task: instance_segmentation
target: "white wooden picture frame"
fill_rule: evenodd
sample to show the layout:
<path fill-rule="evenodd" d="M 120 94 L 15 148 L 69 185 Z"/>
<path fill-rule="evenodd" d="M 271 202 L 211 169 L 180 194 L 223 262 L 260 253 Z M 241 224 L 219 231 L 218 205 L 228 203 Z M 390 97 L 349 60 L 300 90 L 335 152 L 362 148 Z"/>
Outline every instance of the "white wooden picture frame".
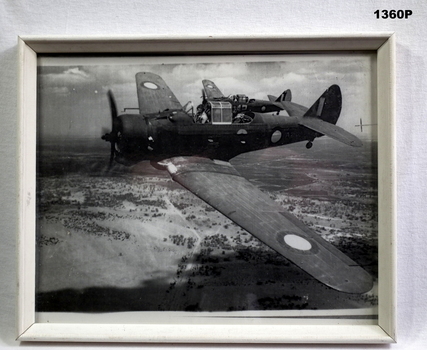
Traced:
<path fill-rule="evenodd" d="M 304 36 L 184 37 L 50 37 L 28 36 L 18 38 L 19 52 L 19 84 L 20 166 L 19 249 L 18 253 L 19 277 L 17 341 L 133 342 L 170 343 L 390 343 L 396 341 L 396 187 L 395 164 L 395 39 L 393 33 L 364 33 L 360 34 L 308 35 Z M 36 247 L 35 229 L 36 219 L 36 140 L 37 118 L 37 57 L 47 54 L 76 55 L 112 55 L 116 54 L 149 55 L 253 54 L 349 52 L 353 51 L 367 51 L 376 53 L 377 62 L 378 164 L 379 251 L 378 324 L 372 325 L 324 323 L 320 324 L 310 324 L 300 321 L 292 323 L 274 316 L 268 323 L 258 322 L 256 317 L 243 321 L 203 323 L 181 321 L 168 323 L 156 320 L 156 315 L 152 315 L 150 323 L 118 314 L 115 323 L 104 323 L 94 316 L 83 318 L 73 314 L 66 322 L 42 322 L 35 313 Z"/>

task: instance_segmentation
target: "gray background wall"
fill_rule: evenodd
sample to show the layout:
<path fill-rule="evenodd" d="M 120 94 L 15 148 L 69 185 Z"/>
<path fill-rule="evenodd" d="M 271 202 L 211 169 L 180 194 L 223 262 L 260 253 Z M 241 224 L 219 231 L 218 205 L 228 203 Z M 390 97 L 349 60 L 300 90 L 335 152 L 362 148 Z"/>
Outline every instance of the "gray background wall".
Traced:
<path fill-rule="evenodd" d="M 131 35 L 145 34 L 204 35 L 227 35 L 309 33 L 356 33 L 377 31 L 394 31 L 397 35 L 397 163 L 398 187 L 398 344 L 389 346 L 394 349 L 424 349 L 427 345 L 426 268 L 427 220 L 425 200 L 427 196 L 427 156 L 424 148 L 427 128 L 427 88 L 426 84 L 427 46 L 427 5 L 426 1 L 402 0 L 373 1 L 369 0 L 332 0 L 320 1 L 282 0 L 214 0 L 162 0 L 126 0 L 114 1 L 68 0 L 48 1 L 0 0 L 0 156 L 2 167 L 0 174 L 0 348 L 5 349 L 20 346 L 15 340 L 16 294 L 16 250 L 18 214 L 17 157 L 18 150 L 17 99 L 17 35 Z M 378 9 L 410 9 L 414 14 L 407 20 L 390 20 L 376 19 L 373 12 Z M 46 344 L 28 344 L 26 348 L 49 348 L 87 347 L 81 344 L 72 345 Z M 321 349 L 361 348 L 379 348 L 375 346 L 322 345 Z M 279 347 L 302 349 L 313 347 L 292 345 Z M 90 345 L 95 348 L 111 347 L 107 345 Z M 203 348 L 200 345 L 179 347 Z M 262 348 L 268 346 L 257 345 L 250 348 Z M 249 346 L 230 346 L 235 349 Z M 165 344 L 158 348 L 171 348 Z"/>

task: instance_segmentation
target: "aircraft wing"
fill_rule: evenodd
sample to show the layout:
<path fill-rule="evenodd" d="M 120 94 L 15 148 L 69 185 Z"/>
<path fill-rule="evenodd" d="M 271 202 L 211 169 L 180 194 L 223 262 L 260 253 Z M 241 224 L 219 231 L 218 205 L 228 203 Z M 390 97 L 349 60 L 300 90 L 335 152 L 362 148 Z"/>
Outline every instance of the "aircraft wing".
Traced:
<path fill-rule="evenodd" d="M 158 75 L 148 72 L 141 72 L 136 74 L 136 80 L 138 99 L 140 114 L 146 115 L 144 114 L 158 113 L 159 111 L 163 111 L 167 109 L 182 109 L 182 106 L 171 90 L 162 78 Z"/>
<path fill-rule="evenodd" d="M 202 83 L 208 100 L 223 98 L 224 96 L 215 83 L 209 80 L 203 80 Z"/>
<path fill-rule="evenodd" d="M 373 285 L 372 277 L 365 270 L 335 247 L 326 241 L 291 214 L 287 212 L 267 195 L 242 177 L 230 163 L 202 158 L 194 157 L 175 157 L 162 162 L 167 168 L 173 179 L 192 192 L 280 254 L 321 282 L 339 291 L 351 293 L 363 293 L 369 291 Z"/>

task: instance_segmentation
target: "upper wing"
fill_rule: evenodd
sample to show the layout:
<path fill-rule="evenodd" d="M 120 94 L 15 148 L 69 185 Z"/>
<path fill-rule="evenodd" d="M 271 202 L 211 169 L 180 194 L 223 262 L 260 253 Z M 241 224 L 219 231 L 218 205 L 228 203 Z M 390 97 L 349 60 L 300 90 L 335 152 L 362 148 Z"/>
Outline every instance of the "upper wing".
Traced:
<path fill-rule="evenodd" d="M 163 161 L 175 181 L 182 185 L 289 260 L 323 283 L 337 290 L 350 293 L 363 293 L 369 291 L 373 284 L 372 277 L 356 263 L 332 245 L 324 240 L 296 218 L 285 211 L 268 196 L 242 177 L 238 173 L 229 163 L 194 157 L 176 157 Z"/>
<path fill-rule="evenodd" d="M 223 98 L 224 96 L 217 86 L 216 87 L 215 83 L 209 80 L 203 80 L 202 83 L 208 100 L 213 99 Z"/>
<path fill-rule="evenodd" d="M 158 75 L 147 72 L 141 72 L 136 74 L 136 80 L 138 99 L 140 114 L 158 113 L 159 111 L 163 111 L 167 109 L 182 109 L 182 106 L 171 90 L 162 78 Z"/>

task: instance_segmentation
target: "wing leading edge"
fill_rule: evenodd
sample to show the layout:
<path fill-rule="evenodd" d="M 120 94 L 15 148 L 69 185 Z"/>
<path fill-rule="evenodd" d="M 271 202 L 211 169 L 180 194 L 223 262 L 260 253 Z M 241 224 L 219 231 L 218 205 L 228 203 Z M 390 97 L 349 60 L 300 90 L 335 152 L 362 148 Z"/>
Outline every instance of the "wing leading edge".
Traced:
<path fill-rule="evenodd" d="M 286 212 L 268 196 L 241 176 L 229 163 L 194 157 L 177 157 L 163 161 L 172 177 L 176 181 L 229 218 L 240 226 L 321 282 L 339 291 L 350 293 L 363 293 L 369 291 L 373 285 L 372 277 L 355 262 L 321 237 L 292 215 Z"/>

